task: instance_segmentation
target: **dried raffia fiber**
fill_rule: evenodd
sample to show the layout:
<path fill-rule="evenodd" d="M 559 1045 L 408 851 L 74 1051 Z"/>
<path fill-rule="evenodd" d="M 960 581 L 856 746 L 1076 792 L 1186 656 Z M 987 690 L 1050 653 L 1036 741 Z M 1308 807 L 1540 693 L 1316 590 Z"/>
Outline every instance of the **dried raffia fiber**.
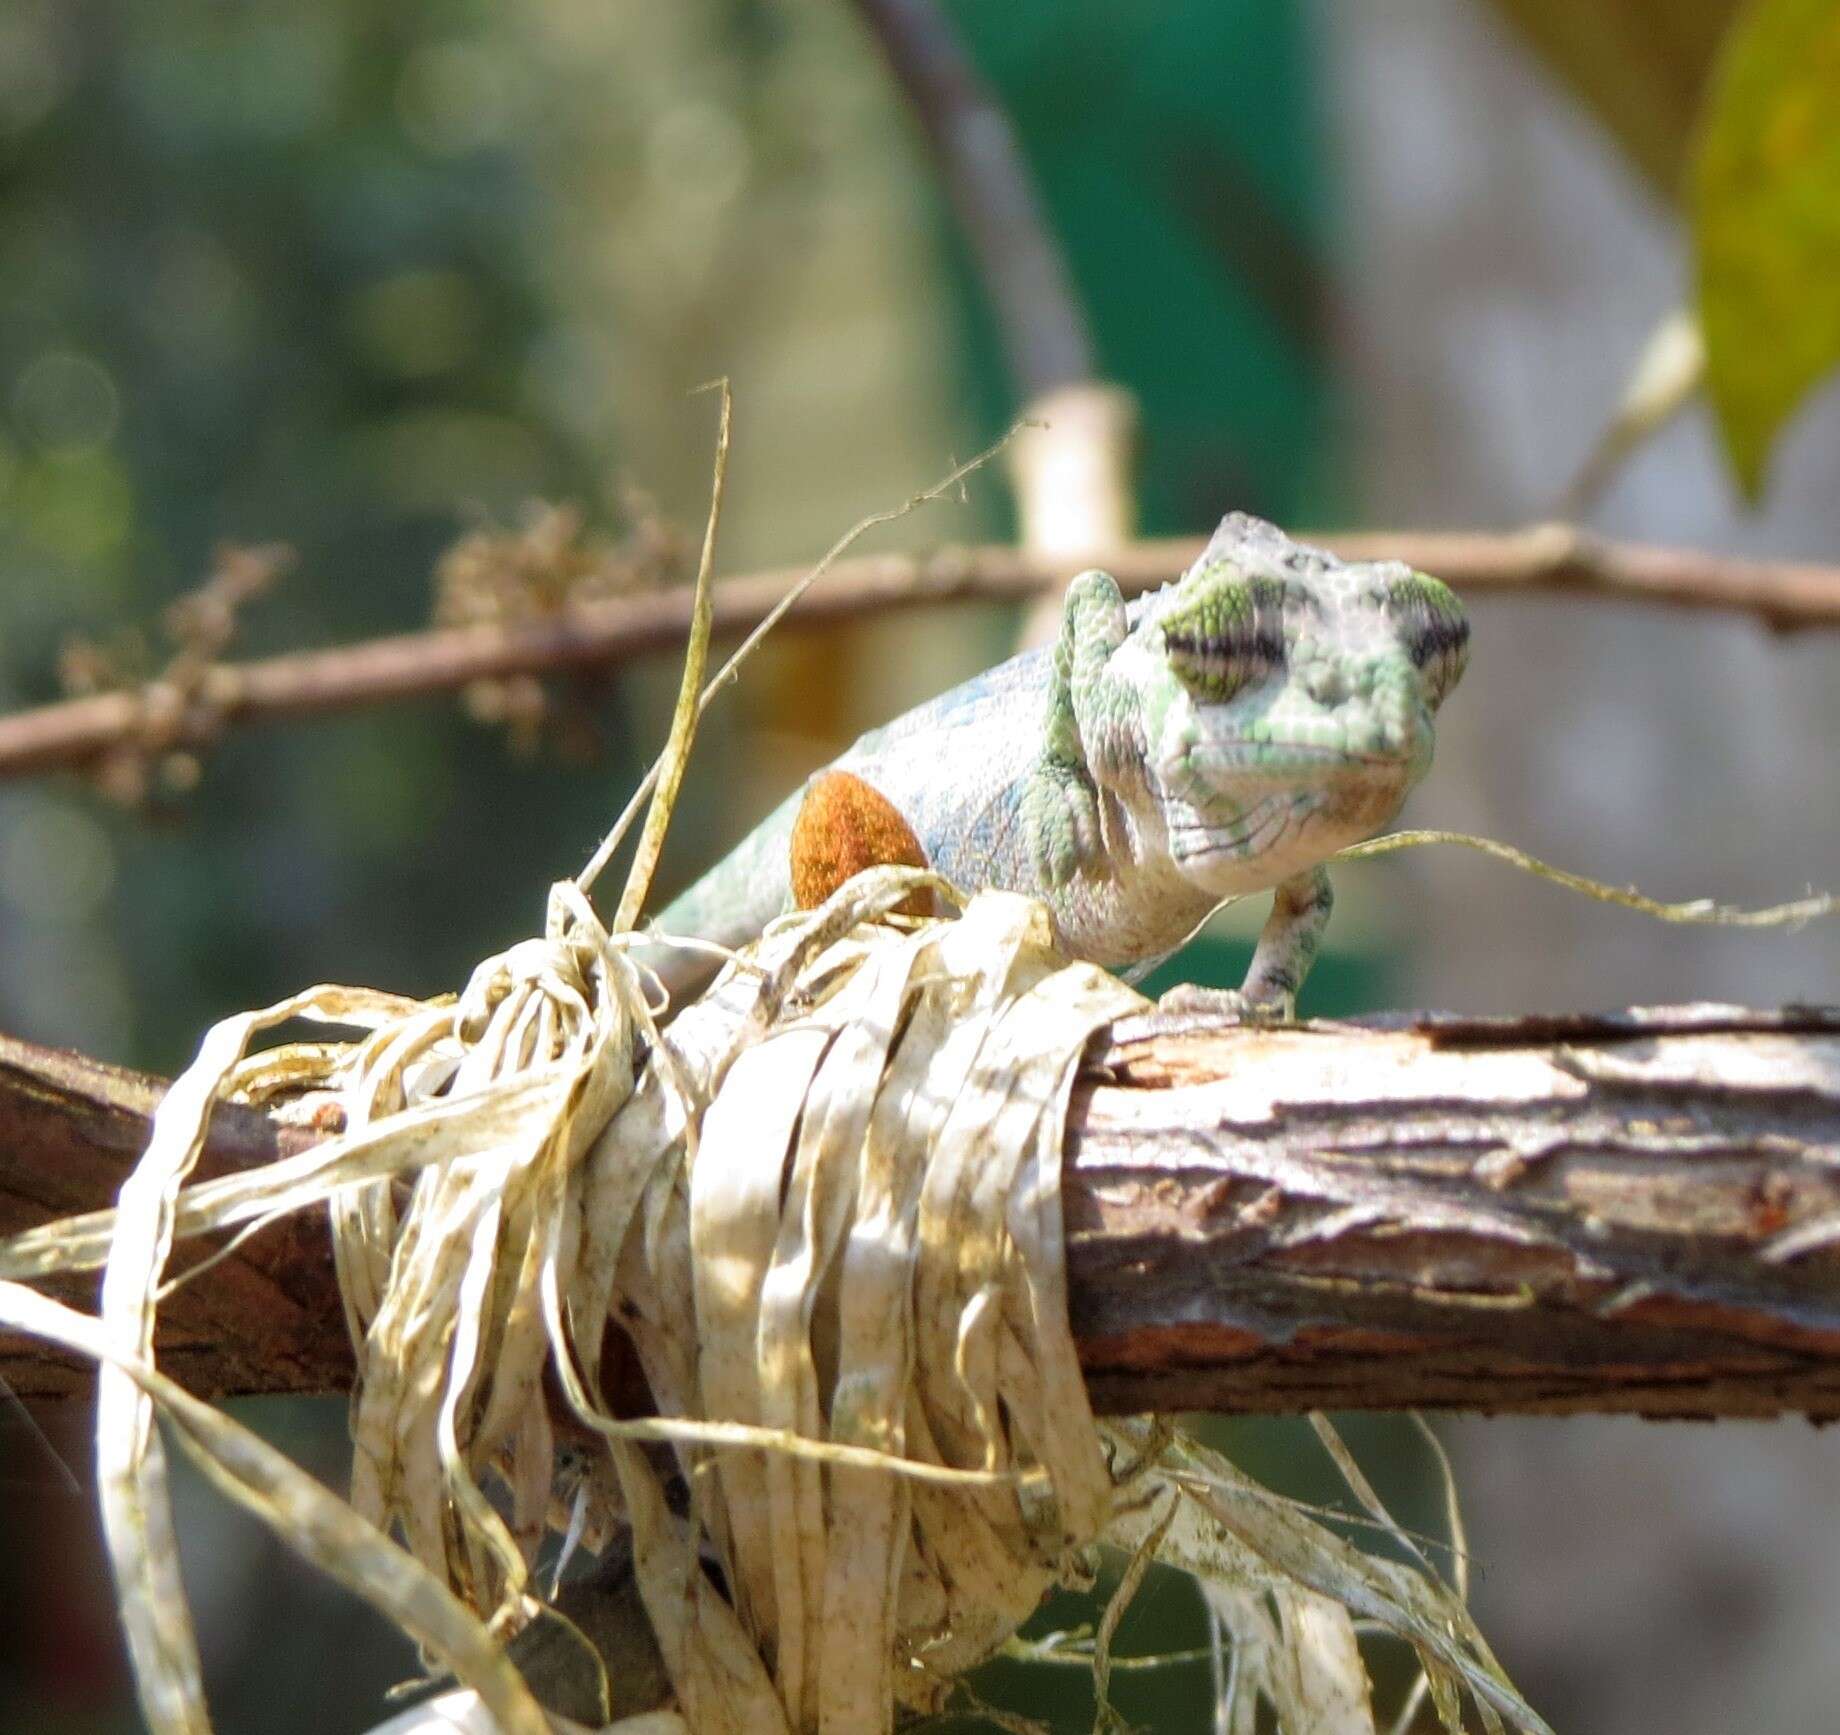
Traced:
<path fill-rule="evenodd" d="M 349 1118 L 345 1133 L 186 1214 L 195 1228 L 258 1220 L 310 1196 L 328 1197 L 360 1355 L 353 1507 L 379 1531 L 399 1523 L 410 1552 L 484 1617 L 502 1621 L 523 1611 L 536 1528 L 518 1538 L 478 1487 L 495 1470 L 521 1507 L 547 1506 L 554 1465 L 535 1382 L 552 1353 L 581 1418 L 610 1437 L 620 1493 L 587 1527 L 634 1526 L 642 1586 L 672 1676 L 696 1730 L 779 1725 L 843 1728 L 885 1727 L 894 1683 L 932 1695 L 921 1674 L 889 1666 L 942 1640 L 980 1654 L 1028 1613 L 1069 1545 L 1092 1539 L 1109 1488 L 1095 1433 L 1042 1413 L 1047 1387 L 1003 1391 L 1013 1438 L 996 1428 L 999 1361 L 1025 1361 L 1038 1319 L 1064 1320 L 1057 1254 L 1036 1287 L 1001 1214 L 1006 1194 L 1025 1250 L 1059 1220 L 1040 1195 L 1057 1173 L 1061 1112 L 1087 1034 L 1138 999 L 1094 968 L 1059 966 L 1039 908 L 1005 896 L 979 899 L 963 922 L 850 932 L 929 878 L 890 868 L 865 877 L 761 947 L 760 960 L 659 1037 L 630 966 L 572 885 L 555 889 L 549 935 L 486 963 L 454 1003 L 415 1008 L 355 991 L 320 989 L 218 1027 L 179 1091 L 143 1176 L 164 1176 L 195 1143 L 216 1090 L 261 1104 L 272 1082 L 243 1051 L 254 1032 L 289 1018 L 381 1023 L 350 1049 L 275 1049 L 279 1078 L 336 1090 Z M 738 1613 L 716 1594 L 638 1439 L 675 1439 L 738 1585 L 766 1587 Z M 609 1314 L 631 1330 L 665 1417 L 634 1424 L 604 1415 L 588 1377 Z M 0 1247 L 0 1271 L 18 1275 L 89 1262 L 134 1225 L 132 1192 L 120 1211 Z M 159 1643 L 137 1657 L 154 1728 L 206 1728 L 195 1670 Z M 806 1079 L 769 1114 L 747 1093 L 749 1071 L 776 1080 L 789 1047 L 810 1053 Z M 833 1535 L 873 1529 L 914 1546 L 825 1548 L 827 1499 Z M 400 1210 L 374 1165 L 381 1146 L 415 1179 Z M 909 1476 L 888 1474 L 888 1453 L 915 1458 L 925 1511 L 908 1516 Z M 142 1570 L 171 1574 L 172 1556 L 144 1524 Z M 1067 1465 L 1043 1472 L 1034 1449 L 1058 1436 Z M 918 1369 L 942 1368 L 933 1401 L 912 1394 Z M 1059 1048 L 1021 1040 L 1037 1017 L 1057 1032 Z M 633 1089 L 634 1028 L 643 1028 L 650 1058 Z M 949 1515 L 972 1498 L 979 1511 L 960 1539 Z M 147 1360 L 139 1339 L 112 1352 L 135 1369 Z M 166 1616 L 189 1634 L 175 1580 Z M 721 1109 L 691 1131 L 726 1073 Z M 914 1303 L 943 1294 L 925 1330 Z M 419 1117 L 422 1138 L 389 1137 Z M 858 1619 L 825 1622 L 826 1601 Z"/>
<path fill-rule="evenodd" d="M 571 885 L 556 888 L 548 937 L 483 965 L 457 1001 L 420 1007 L 356 990 L 317 989 L 214 1031 L 154 1145 L 189 1151 L 210 1082 L 251 1103 L 313 1083 L 338 1090 L 350 1120 L 343 1135 L 267 1170 L 197 1187 L 160 1207 L 185 1229 L 231 1226 L 330 1197 L 361 1358 L 355 1510 L 335 1535 L 322 1514 L 275 1498 L 256 1507 L 318 1559 L 345 1549 L 346 1575 L 486 1700 L 499 1729 L 543 1728 L 515 1681 L 482 1679 L 480 1659 L 497 1654 L 466 1608 L 503 1621 L 528 1608 L 530 1558 L 555 1474 L 533 1370 L 552 1355 L 579 1416 L 608 1437 L 616 1475 L 584 1484 L 589 1535 L 631 1525 L 646 1603 L 691 1730 L 886 1730 L 896 1707 L 938 1704 L 952 1677 L 1003 1642 L 1082 1543 L 1101 1537 L 1195 1571 L 1233 1639 L 1232 1726 L 1247 1728 L 1261 1698 L 1300 1728 L 1372 1729 L 1349 1609 L 1415 1644 L 1448 1718 L 1466 1686 L 1488 1726 L 1543 1727 L 1507 1686 L 1455 1597 L 1426 1573 L 1371 1558 L 1175 1433 L 1093 1427 L 1064 1320 L 1057 1179 L 1066 1094 L 1089 1032 L 1140 1002 L 1101 972 L 1056 959 L 1038 906 L 988 893 L 955 921 L 865 926 L 935 880 L 887 868 L 850 883 L 822 910 L 791 920 L 661 1036 L 622 952 Z M 594 1365 L 609 1316 L 633 1335 L 662 1416 L 617 1422 L 597 1405 Z M 0 1247 L 0 1275 L 98 1263 L 134 1204 L 122 1210 Z M 240 1060 L 253 1032 L 291 1017 L 375 1027 L 349 1048 L 295 1046 Z M 674 1440 L 693 1495 L 691 1521 L 675 1514 L 645 1440 Z M 159 1728 L 205 1727 L 194 1685 L 159 1681 Z M 107 1352 L 140 1390 L 163 1391 L 133 1343 Z M 511 1526 L 477 1490 L 493 1471 L 513 1490 Z M 723 1562 L 734 1603 L 719 1594 L 698 1553 L 706 1539 Z M 167 1407 L 191 1450 L 226 1448 Z M 380 1534 L 398 1520 L 420 1567 Z M 414 1179 L 404 1207 L 387 1190 L 390 1172 Z M 170 1574 L 151 1524 L 142 1547 Z"/>
<path fill-rule="evenodd" d="M 1057 959 L 1039 906 L 986 893 L 957 922 L 867 931 L 817 962 L 840 978 L 811 1010 L 782 1022 L 737 1060 L 700 1137 L 686 1202 L 701 1346 L 693 1369 L 702 1410 L 993 1476 L 984 1486 L 949 1487 L 785 1454 L 723 1454 L 715 1466 L 725 1563 L 748 1629 L 768 1656 L 793 1728 L 885 1729 L 892 1699 L 930 1705 L 943 1678 L 986 1654 L 1029 1614 L 1074 1549 L 1096 1539 L 1109 1505 L 1110 1481 L 1079 1377 L 1053 1379 L 1055 1351 L 1037 1352 L 1044 1322 L 1065 1341 L 1057 1187 L 1065 1099 L 1090 1032 L 1140 1000 L 1100 971 Z M 922 880 L 884 869 L 845 891 L 897 900 Z"/>
<path fill-rule="evenodd" d="M 201 1063 L 249 1102 L 314 1082 L 337 1089 L 351 1119 L 343 1135 L 267 1171 L 181 1193 L 168 1215 L 189 1226 L 251 1222 L 312 1197 L 332 1197 L 361 1357 L 353 1531 L 393 1554 L 379 1527 L 397 1521 L 416 1559 L 365 1590 L 471 1687 L 506 1692 L 476 1674 L 478 1650 L 430 1640 L 401 1586 L 447 1585 L 488 1622 L 529 1611 L 531 1557 L 555 1479 L 534 1373 L 551 1356 L 578 1416 L 607 1437 L 615 1474 L 582 1484 L 588 1535 L 632 1526 L 642 1592 L 690 1730 L 876 1731 L 943 1700 L 954 1676 L 1001 1645 L 1085 1544 L 1101 1538 L 1196 1572 L 1233 1640 L 1235 1728 L 1263 1698 L 1299 1728 L 1372 1730 L 1350 1610 L 1417 1646 L 1448 1716 L 1466 1688 L 1488 1727 L 1544 1728 L 1502 1678 L 1457 1598 L 1428 1573 L 1370 1557 L 1172 1430 L 1094 1426 L 1075 1364 L 1061 1287 L 1058 1159 L 1068 1090 L 1090 1032 L 1142 1002 L 1100 971 L 1056 957 L 1040 907 L 999 893 L 979 896 L 956 921 L 874 922 L 922 887 L 952 897 L 931 875 L 888 867 L 851 881 L 821 910 L 783 922 L 740 967 L 660 1034 L 623 952 L 571 885 L 556 888 L 548 936 L 484 965 L 455 1002 L 423 1006 L 322 989 L 237 1021 L 207 1041 Z M 634 1338 L 661 1416 L 617 1421 L 598 1405 L 594 1363 L 610 1316 Z M 349 1048 L 297 1046 L 238 1060 L 252 1031 L 290 1016 L 377 1026 Z M 644 1440 L 672 1440 L 692 1498 L 682 1517 Z M 46 1268 L 43 1231 L 0 1249 L 0 1275 Z M 76 1225 L 64 1245 L 98 1254 L 120 1221 Z M 511 1489 L 511 1523 L 478 1490 L 494 1473 Z M 385 1168 L 414 1177 L 405 1205 L 389 1197 Z M 144 1390 L 144 1352 L 110 1352 Z M 721 1561 L 732 1603 L 704 1568 L 705 1546 Z M 498 1728 L 538 1728 L 498 1708 Z M 209 1099 L 196 1083 L 174 1116 Z"/>

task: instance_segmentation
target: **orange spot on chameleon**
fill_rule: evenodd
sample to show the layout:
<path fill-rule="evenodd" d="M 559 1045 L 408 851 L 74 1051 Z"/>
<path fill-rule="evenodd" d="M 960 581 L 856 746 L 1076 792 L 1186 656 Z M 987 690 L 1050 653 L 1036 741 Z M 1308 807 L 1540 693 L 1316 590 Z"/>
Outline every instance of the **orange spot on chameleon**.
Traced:
<path fill-rule="evenodd" d="M 795 904 L 802 909 L 816 908 L 854 874 L 879 865 L 928 866 L 922 847 L 911 827 L 888 799 L 864 780 L 846 771 L 829 771 L 814 779 L 795 818 L 790 845 L 790 879 Z M 935 915 L 936 903 L 931 891 L 920 891 L 896 907 L 901 914 Z"/>

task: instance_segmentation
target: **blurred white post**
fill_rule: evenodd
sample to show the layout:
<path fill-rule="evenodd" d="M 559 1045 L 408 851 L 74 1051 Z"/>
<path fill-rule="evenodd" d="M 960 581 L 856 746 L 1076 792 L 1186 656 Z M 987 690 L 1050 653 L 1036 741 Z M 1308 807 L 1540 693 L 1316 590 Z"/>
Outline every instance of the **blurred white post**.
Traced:
<path fill-rule="evenodd" d="M 1028 423 L 1008 449 L 1008 464 L 1017 502 L 1021 546 L 1028 552 L 1058 558 L 1091 556 L 1095 562 L 1135 538 L 1138 523 L 1135 481 L 1138 422 L 1137 402 L 1127 389 L 1102 382 L 1079 382 L 1042 394 L 1028 404 L 1023 414 Z M 1059 628 L 1061 597 L 1057 591 L 1032 603 L 1020 636 L 1024 648 L 1051 641 Z"/>

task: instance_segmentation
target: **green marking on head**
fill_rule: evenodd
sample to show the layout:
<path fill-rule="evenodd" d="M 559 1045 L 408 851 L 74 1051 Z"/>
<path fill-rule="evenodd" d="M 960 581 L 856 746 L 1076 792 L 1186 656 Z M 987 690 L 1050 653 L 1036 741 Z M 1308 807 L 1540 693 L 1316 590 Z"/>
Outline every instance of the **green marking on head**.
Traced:
<path fill-rule="evenodd" d="M 1413 572 L 1388 579 L 1385 602 L 1407 651 L 1424 680 L 1428 705 L 1435 710 L 1459 681 L 1467 662 L 1470 628 L 1464 609 L 1452 591 L 1440 581 L 1422 573 Z"/>
<path fill-rule="evenodd" d="M 1169 663 L 1187 688 L 1208 701 L 1222 704 L 1284 663 L 1283 584 L 1274 578 L 1247 575 L 1227 561 L 1210 561 L 1185 577 L 1177 601 L 1161 617 L 1160 623 Z"/>

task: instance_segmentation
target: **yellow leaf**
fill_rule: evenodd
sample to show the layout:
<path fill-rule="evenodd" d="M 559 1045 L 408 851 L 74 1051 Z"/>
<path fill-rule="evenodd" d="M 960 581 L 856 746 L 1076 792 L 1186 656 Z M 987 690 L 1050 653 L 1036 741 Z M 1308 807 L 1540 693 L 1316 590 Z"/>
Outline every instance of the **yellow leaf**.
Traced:
<path fill-rule="evenodd" d="M 1755 496 L 1777 433 L 1808 393 L 1840 360 L 1840 7 L 1831 0 L 1753 0 L 1742 13 L 1718 67 L 1694 164 L 1691 211 L 1701 322 L 1707 348 L 1708 382 L 1726 447 L 1742 487 Z"/>
<path fill-rule="evenodd" d="M 1496 0 L 1496 7 L 1615 138 L 1647 178 L 1670 200 L 1680 192 L 1683 170 L 1711 68 L 1733 16 L 1740 10 L 1739 0 Z"/>

